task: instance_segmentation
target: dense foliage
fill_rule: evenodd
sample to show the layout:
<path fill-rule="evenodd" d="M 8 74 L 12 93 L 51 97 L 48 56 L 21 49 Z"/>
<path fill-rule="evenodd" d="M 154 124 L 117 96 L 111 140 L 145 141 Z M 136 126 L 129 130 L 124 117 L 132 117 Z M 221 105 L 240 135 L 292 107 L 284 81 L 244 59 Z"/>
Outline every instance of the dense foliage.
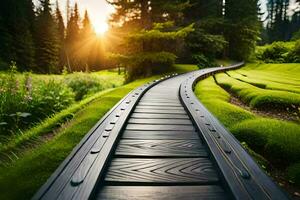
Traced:
<path fill-rule="evenodd" d="M 168 22 L 164 23 L 158 23 L 154 24 L 153 29 L 149 30 L 143 30 L 133 33 L 126 37 L 124 46 L 126 46 L 127 52 L 122 55 L 116 54 L 111 56 L 113 60 L 114 58 L 116 62 L 126 67 L 127 71 L 127 81 L 131 81 L 139 77 L 145 77 L 164 72 L 168 71 L 174 64 L 176 59 L 176 52 L 178 52 L 178 46 L 188 34 L 194 30 L 192 25 L 172 31 L 168 30 L 169 28 L 173 26 L 173 22 Z"/>
<path fill-rule="evenodd" d="M 137 33 L 133 39 L 139 42 L 139 37 L 146 41 L 146 37 L 154 45 L 159 46 L 162 39 L 167 40 L 171 39 L 172 31 L 177 28 L 187 26 L 190 24 L 195 24 L 194 31 L 189 33 L 184 41 L 176 44 L 176 48 L 182 50 L 176 52 L 177 58 L 180 62 L 190 63 L 205 64 L 206 65 L 201 67 L 214 66 L 213 61 L 217 58 L 228 57 L 239 60 L 247 60 L 254 51 L 256 43 L 259 38 L 260 25 L 258 15 L 258 0 L 246 1 L 228 0 L 225 5 L 222 0 L 196 0 L 189 1 L 185 0 L 167 1 L 156 0 L 148 1 L 134 1 L 108 0 L 117 10 L 112 16 L 111 22 L 114 26 L 114 31 L 123 37 L 124 34 Z M 173 25 L 164 30 L 157 30 L 155 23 L 170 24 L 171 20 Z M 122 50 L 117 47 L 113 50 L 122 54 L 130 50 L 124 50 L 124 45 Z M 169 45 L 168 49 L 163 49 L 163 51 L 168 51 L 172 50 L 173 45 Z M 152 40 L 151 35 L 157 38 L 159 35 L 161 40 Z M 144 45 L 143 51 L 148 48 L 150 45 Z M 125 49 L 130 47 L 127 45 Z"/>
<path fill-rule="evenodd" d="M 261 46 L 263 47 L 258 47 L 256 53 L 256 58 L 261 61 L 268 63 L 299 63 L 300 61 L 300 40 L 299 40 L 295 42 L 288 42 L 290 43 L 284 42 L 275 42 L 269 45 Z"/>
<path fill-rule="evenodd" d="M 72 9 L 68 3 L 67 18 L 66 16 L 67 26 L 65 27 L 63 16 L 59 8 L 58 0 L 56 3 L 56 8 L 55 10 L 49 0 L 39 0 L 38 6 L 34 6 L 31 0 L 2 0 L 0 4 L 0 70 L 7 70 L 11 61 L 17 62 L 18 70 L 27 71 L 32 71 L 42 73 L 60 73 L 65 65 L 69 71 L 84 71 L 100 69 L 103 67 L 104 53 L 101 38 L 96 36 L 94 32 L 87 11 L 82 21 L 79 13 L 79 9 L 76 3 Z"/>
<path fill-rule="evenodd" d="M 0 74 L 0 138 L 18 134 L 22 130 L 26 129 L 46 118 L 68 107 L 76 101 L 79 101 L 85 98 L 89 95 L 110 88 L 117 87 L 123 83 L 123 78 L 118 78 L 114 76 L 110 77 L 111 76 L 102 73 L 101 75 L 96 74 L 79 73 L 60 75 L 40 77 L 30 73 L 22 74 L 16 72 L 14 65 L 9 72 Z"/>
<path fill-rule="evenodd" d="M 263 38 L 263 43 L 271 43 L 275 41 L 285 41 L 290 40 L 294 35 L 297 39 L 297 32 L 299 32 L 300 24 L 300 13 L 299 9 L 300 7 L 299 0 L 294 1 L 288 0 L 268 0 L 267 5 L 268 13 L 266 21 L 267 21 L 267 26 L 264 31 Z"/>

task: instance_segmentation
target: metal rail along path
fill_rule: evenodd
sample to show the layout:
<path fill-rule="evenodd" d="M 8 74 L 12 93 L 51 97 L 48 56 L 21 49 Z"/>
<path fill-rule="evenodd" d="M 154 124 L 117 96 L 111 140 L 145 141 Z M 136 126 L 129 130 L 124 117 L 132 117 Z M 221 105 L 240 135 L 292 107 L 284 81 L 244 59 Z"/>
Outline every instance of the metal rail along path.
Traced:
<path fill-rule="evenodd" d="M 215 73 L 241 67 L 243 62 L 232 66 L 204 69 L 177 76 L 173 75 L 147 84 L 133 91 L 123 99 L 102 118 L 82 140 L 73 151 L 35 195 L 33 199 L 51 200 L 56 199 L 148 199 L 254 199 L 289 199 L 286 195 L 257 165 L 240 144 L 202 104 L 197 100 L 193 92 L 193 88 L 197 81 Z"/>

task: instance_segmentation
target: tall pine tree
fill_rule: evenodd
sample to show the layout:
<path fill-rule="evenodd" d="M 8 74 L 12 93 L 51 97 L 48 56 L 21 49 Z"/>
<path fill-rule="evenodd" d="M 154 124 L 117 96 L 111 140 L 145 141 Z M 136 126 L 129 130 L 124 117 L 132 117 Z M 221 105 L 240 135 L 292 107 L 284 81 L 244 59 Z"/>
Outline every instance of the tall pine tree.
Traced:
<path fill-rule="evenodd" d="M 58 30 L 59 52 L 59 66 L 61 70 L 64 65 L 65 65 L 65 44 L 64 46 L 65 40 L 65 27 L 63 19 L 61 12 L 59 8 L 59 5 L 58 0 L 56 2 L 55 18 L 56 24 Z"/>
<path fill-rule="evenodd" d="M 241 60 L 244 59 L 248 59 L 253 52 L 255 48 L 259 35 L 260 23 L 259 25 L 258 14 L 259 16 L 258 0 L 241 1 L 239 0 L 227 0 L 225 4 L 225 19 L 226 23 L 225 38 L 229 42 L 228 49 L 228 55 L 232 58 Z"/>
<path fill-rule="evenodd" d="M 32 2 L 28 0 L 2 0 L 0 3 L 0 27 L 2 30 L 0 33 L 1 46 L 0 49 L 2 60 L 8 63 L 15 60 L 20 70 L 30 70 L 35 65 L 34 58 L 34 45 L 30 25 L 30 24 L 34 22 L 28 20 L 34 20 L 34 15 L 32 6 Z"/>
<path fill-rule="evenodd" d="M 59 45 L 58 30 L 57 26 L 55 22 L 54 16 L 52 16 L 51 9 L 50 0 L 40 0 L 41 7 L 39 8 L 37 17 L 36 28 L 35 39 L 36 37 L 36 58 L 39 71 L 45 73 L 58 73 L 59 69 L 57 68 L 59 60 Z"/>
<path fill-rule="evenodd" d="M 77 3 L 76 3 L 73 10 L 71 11 L 70 18 L 67 24 L 66 35 L 66 56 L 68 64 L 69 70 L 72 71 L 77 70 L 80 68 L 78 60 L 76 55 L 78 50 L 78 42 L 80 38 L 80 19 L 78 7 Z"/>

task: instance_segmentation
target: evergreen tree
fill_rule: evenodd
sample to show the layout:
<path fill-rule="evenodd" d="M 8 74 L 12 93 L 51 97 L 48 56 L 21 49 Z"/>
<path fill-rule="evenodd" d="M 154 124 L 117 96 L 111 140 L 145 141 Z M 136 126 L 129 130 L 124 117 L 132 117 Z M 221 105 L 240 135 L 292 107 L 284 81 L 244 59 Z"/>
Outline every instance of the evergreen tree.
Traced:
<path fill-rule="evenodd" d="M 78 42 L 80 39 L 80 19 L 78 7 L 77 3 L 76 2 L 74 8 L 71 13 L 70 18 L 67 24 L 66 35 L 66 55 L 69 68 L 70 71 L 77 70 L 80 68 L 78 59 L 76 59 L 77 55 L 76 56 L 79 47 L 78 46 Z"/>
<path fill-rule="evenodd" d="M 45 73 L 55 73 L 59 72 L 58 67 L 57 69 L 59 58 L 59 44 L 58 29 L 54 18 L 51 13 L 51 6 L 49 0 L 40 0 L 41 7 L 39 9 L 38 16 L 37 14 L 36 32 L 35 36 L 36 40 L 36 50 L 37 48 L 36 55 L 37 64 L 39 67 L 38 71 Z"/>
<path fill-rule="evenodd" d="M 290 23 L 288 15 L 288 11 L 290 2 L 290 0 L 268 0 L 267 4 L 268 12 L 268 22 L 267 29 L 269 38 L 269 42 L 271 42 L 281 40 L 288 40 L 291 36 Z"/>
<path fill-rule="evenodd" d="M 229 44 L 228 47 L 228 54 L 231 58 L 243 60 L 241 59 L 247 59 L 252 54 L 254 50 L 258 39 L 260 26 L 258 18 L 259 11 L 258 6 L 258 0 L 241 1 L 239 0 L 227 0 L 225 4 L 225 20 L 226 24 L 225 37 Z"/>
<path fill-rule="evenodd" d="M 188 0 L 138 0 L 134 1 L 114 0 L 105 0 L 114 6 L 116 11 L 111 18 L 111 23 L 114 25 L 123 25 L 123 27 L 129 27 L 129 29 L 151 29 L 153 22 L 163 22 L 170 21 L 181 22 L 183 19 L 183 12 L 187 7 L 191 7 Z"/>
<path fill-rule="evenodd" d="M 30 1 L 26 0 L 2 0 L 0 3 L 0 16 L 1 20 L 0 25 L 2 30 L 0 34 L 1 45 L 0 49 L 2 60 L 8 63 L 15 60 L 20 70 L 30 70 L 34 65 L 34 47 L 32 35 L 30 28 L 30 24 L 27 13 L 29 12 L 29 7 L 27 6 Z"/>
<path fill-rule="evenodd" d="M 185 10 L 185 17 L 187 21 L 191 21 L 193 22 L 204 19 L 209 17 L 212 18 L 219 18 L 223 16 L 223 0 L 190 0 L 191 7 Z"/>
<path fill-rule="evenodd" d="M 61 12 L 59 8 L 58 0 L 56 2 L 55 18 L 56 24 L 58 31 L 59 50 L 59 55 L 60 53 L 59 60 L 59 65 L 62 70 L 63 65 L 64 67 L 65 61 L 65 47 L 64 43 L 65 39 L 65 27 L 63 19 Z"/>

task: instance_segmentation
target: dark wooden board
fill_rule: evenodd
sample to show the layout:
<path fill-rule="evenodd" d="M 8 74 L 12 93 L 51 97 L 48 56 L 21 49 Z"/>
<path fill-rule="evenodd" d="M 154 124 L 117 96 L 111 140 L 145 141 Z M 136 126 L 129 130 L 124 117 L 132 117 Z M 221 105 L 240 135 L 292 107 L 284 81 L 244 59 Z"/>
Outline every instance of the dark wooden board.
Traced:
<path fill-rule="evenodd" d="M 137 105 L 142 106 L 162 106 L 177 107 L 181 107 L 183 106 L 179 103 L 174 103 L 166 102 L 168 103 L 164 102 L 159 103 L 155 102 L 157 103 L 153 102 L 139 102 L 139 104 Z"/>
<path fill-rule="evenodd" d="M 166 99 L 144 99 L 142 98 L 140 102 L 147 103 L 171 103 L 180 104 L 180 101 L 178 100 L 172 99 L 174 100 Z"/>
<path fill-rule="evenodd" d="M 157 125 L 139 124 L 129 124 L 126 126 L 126 130 L 147 130 L 152 131 L 150 130 L 165 131 L 194 131 L 195 129 L 193 125 Z"/>
<path fill-rule="evenodd" d="M 184 111 L 184 108 L 182 107 L 174 107 L 166 105 L 156 106 L 145 106 L 138 104 L 139 105 L 135 108 L 138 109 L 151 109 L 158 110 L 156 109 L 163 110 L 177 110 Z"/>
<path fill-rule="evenodd" d="M 178 140 L 182 139 L 199 140 L 199 137 L 197 132 L 193 131 L 127 131 L 125 130 L 122 137 L 124 139 L 141 139 L 145 140 L 149 139 L 158 140 Z"/>
<path fill-rule="evenodd" d="M 169 157 L 206 157 L 209 155 L 200 140 L 121 140 L 117 148 L 115 155 L 118 156 L 138 156 Z"/>
<path fill-rule="evenodd" d="M 188 115 L 176 114 L 167 114 L 151 113 L 133 113 L 131 116 L 131 118 L 135 118 L 152 119 L 189 119 Z"/>
<path fill-rule="evenodd" d="M 183 110 L 168 110 L 152 109 L 135 109 L 134 112 L 137 113 L 149 113 L 164 114 L 178 114 L 187 115 L 185 111 Z"/>
<path fill-rule="evenodd" d="M 94 199 L 101 200 L 199 200 L 203 199 L 208 200 L 222 200 L 229 199 L 224 190 L 220 186 L 216 185 L 211 185 L 207 186 L 106 186 L 101 190 L 98 193 Z"/>
<path fill-rule="evenodd" d="M 167 124 L 172 125 L 176 124 L 177 125 L 192 125 L 192 124 L 191 120 L 187 119 L 142 119 L 130 118 L 130 121 L 129 119 L 128 124 L 158 124 L 165 125 Z"/>
<path fill-rule="evenodd" d="M 151 159 L 146 159 L 124 158 L 116 158 L 112 160 L 112 161 L 104 181 L 113 182 L 117 182 L 111 184 L 115 184 L 119 182 L 129 184 L 136 183 L 140 184 L 144 183 L 163 184 L 174 184 L 178 185 L 183 184 L 212 184 L 218 182 L 219 180 L 217 173 L 210 160 L 206 158 L 191 158 Z"/>

